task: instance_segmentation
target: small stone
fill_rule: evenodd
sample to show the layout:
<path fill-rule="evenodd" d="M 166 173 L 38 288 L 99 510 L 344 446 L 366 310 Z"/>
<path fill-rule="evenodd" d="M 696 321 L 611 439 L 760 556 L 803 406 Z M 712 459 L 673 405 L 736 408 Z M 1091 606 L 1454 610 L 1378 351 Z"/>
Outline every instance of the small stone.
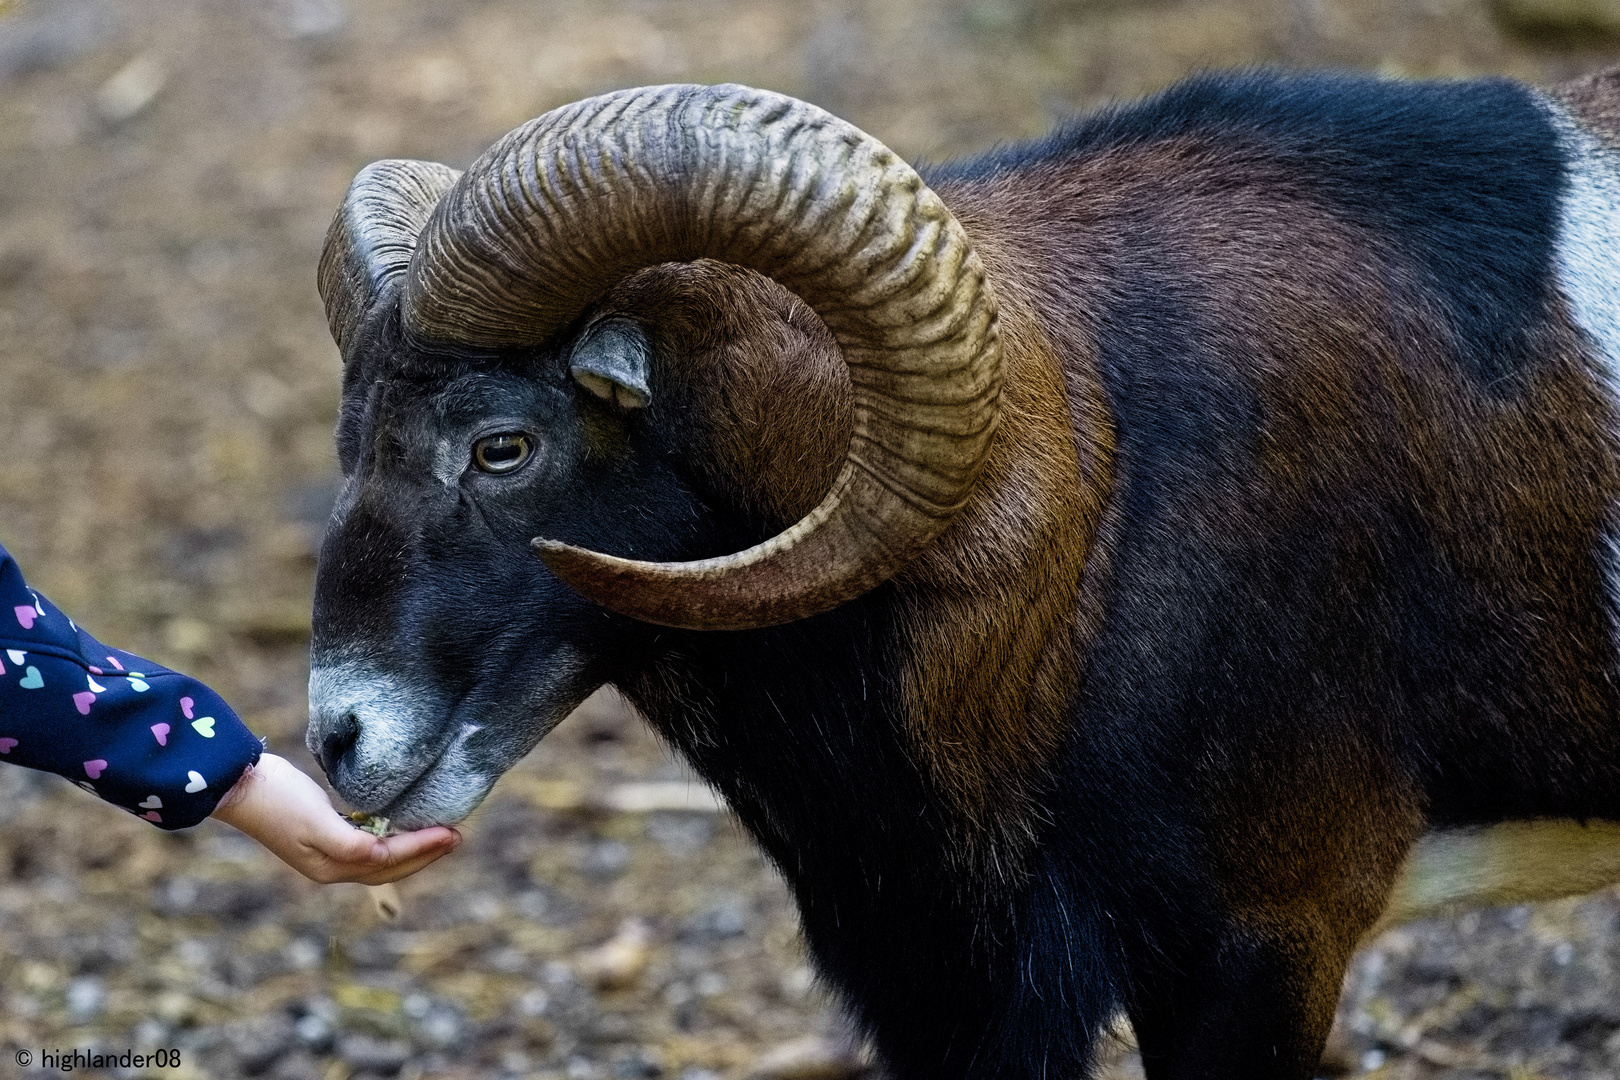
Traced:
<path fill-rule="evenodd" d="M 748 1073 L 750 1080 L 845 1080 L 863 1075 L 868 1068 L 864 1057 L 850 1041 L 822 1036 L 807 1036 L 778 1046 L 761 1057 Z"/>
<path fill-rule="evenodd" d="M 547 896 L 543 891 L 536 889 L 530 889 L 519 893 L 513 901 L 512 906 L 515 912 L 524 918 L 534 920 L 538 920 L 546 915 L 551 905 Z"/>
<path fill-rule="evenodd" d="M 627 813 L 672 812 L 717 813 L 726 810 L 724 802 L 712 789 L 698 782 L 680 781 L 621 782 L 599 793 L 599 800 L 606 809 Z"/>
<path fill-rule="evenodd" d="M 423 1042 L 436 1049 L 447 1049 L 459 1043 L 465 1034 L 465 1025 L 459 1014 L 449 1007 L 436 1004 L 433 1008 L 416 1022 L 414 1029 Z"/>
<path fill-rule="evenodd" d="M 740 899 L 728 898 L 704 910 L 689 920 L 680 935 L 682 941 L 699 942 L 713 942 L 741 936 L 746 933 L 750 921 L 747 907 Z"/>
<path fill-rule="evenodd" d="M 779 981 L 780 994 L 788 1001 L 798 1001 L 807 998 L 815 987 L 815 974 L 809 966 L 800 965 L 783 974 Z"/>
<path fill-rule="evenodd" d="M 663 1075 L 663 1069 L 657 1052 L 647 1047 L 641 1047 L 614 1061 L 612 1068 L 612 1076 L 617 1080 L 649 1080 Z"/>
<path fill-rule="evenodd" d="M 132 1031 L 131 1041 L 134 1046 L 171 1046 L 171 1028 L 153 1017 L 142 1018 Z"/>
<path fill-rule="evenodd" d="M 270 1074 L 271 1080 L 323 1080 L 325 1074 L 318 1060 L 307 1051 L 299 1049 L 282 1057 Z"/>
<path fill-rule="evenodd" d="M 647 837 L 672 856 L 681 857 L 693 854 L 707 846 L 715 834 L 715 824 L 712 815 L 689 813 L 656 813 L 649 818 L 646 828 Z"/>
<path fill-rule="evenodd" d="M 168 72 L 163 60 L 154 53 L 143 53 L 130 61 L 104 83 L 95 95 L 95 108 L 99 117 L 109 125 L 118 125 L 132 120 L 148 108 L 167 84 Z"/>
<path fill-rule="evenodd" d="M 188 1026 L 196 1022 L 198 1011 L 197 1002 L 190 996 L 178 990 L 168 990 L 160 993 L 152 1003 L 152 1010 L 157 1018 L 172 1026 Z"/>
<path fill-rule="evenodd" d="M 381 885 L 369 886 L 368 891 L 374 911 L 381 920 L 391 922 L 398 920 L 403 911 L 403 901 L 395 885 L 390 882 Z"/>
<path fill-rule="evenodd" d="M 346 0 L 276 0 L 264 6 L 264 15 L 273 32 L 285 40 L 321 41 L 340 36 L 349 25 L 350 15 Z"/>
<path fill-rule="evenodd" d="M 230 1026 L 226 1033 L 225 1040 L 242 1072 L 251 1076 L 265 1072 L 295 1045 L 296 1037 L 292 1023 L 285 1016 L 272 1016 L 243 1024 Z"/>
<path fill-rule="evenodd" d="M 604 990 L 624 989 L 633 985 L 639 978 L 649 960 L 652 937 L 650 928 L 641 919 L 630 919 L 623 923 L 613 938 L 580 956 L 577 966 L 581 978 Z"/>
<path fill-rule="evenodd" d="M 474 922 L 487 923 L 496 919 L 504 912 L 504 905 L 499 897 L 487 892 L 477 892 L 466 897 L 465 908 L 468 918 Z"/>
<path fill-rule="evenodd" d="M 208 652 L 212 645 L 214 638 L 213 628 L 206 623 L 191 617 L 180 616 L 168 620 L 164 627 L 164 637 L 166 645 L 174 652 L 193 656 Z"/>
<path fill-rule="evenodd" d="M 312 970 L 320 966 L 327 952 L 324 944 L 307 937 L 299 937 L 288 943 L 283 952 L 287 964 L 295 970 L 304 971 Z"/>
<path fill-rule="evenodd" d="M 299 1018 L 294 1025 L 295 1034 L 301 1042 L 313 1049 L 320 1050 L 330 1045 L 333 1037 L 333 1029 L 331 1023 L 324 1017 L 316 1013 L 309 1013 Z"/>
<path fill-rule="evenodd" d="M 606 881 L 619 877 L 628 869 L 632 854 L 628 845 L 618 840 L 600 840 L 589 845 L 580 860 L 579 869 L 584 876 L 593 880 Z"/>
<path fill-rule="evenodd" d="M 337 1057 L 357 1071 L 383 1073 L 394 1073 L 401 1069 L 411 1057 L 411 1047 L 403 1041 L 378 1039 L 367 1035 L 347 1034 L 338 1041 L 336 1049 Z"/>
<path fill-rule="evenodd" d="M 105 1009 L 108 996 L 107 990 L 102 980 L 94 977 L 86 976 L 73 979 L 69 984 L 66 991 L 66 1001 L 70 1022 L 74 1024 L 88 1023 L 98 1017 Z"/>

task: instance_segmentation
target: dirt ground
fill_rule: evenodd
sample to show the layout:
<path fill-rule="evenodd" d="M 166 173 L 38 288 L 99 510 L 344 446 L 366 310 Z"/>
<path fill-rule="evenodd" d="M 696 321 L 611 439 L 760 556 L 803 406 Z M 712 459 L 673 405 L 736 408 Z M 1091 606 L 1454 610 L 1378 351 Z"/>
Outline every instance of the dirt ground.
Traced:
<path fill-rule="evenodd" d="M 1266 63 L 1349 66 L 1417 76 L 1495 72 L 1552 82 L 1614 59 L 1620 12 L 1602 0 L 711 0 L 0 0 L 0 537 L 40 588 L 99 636 L 212 681 L 276 751 L 312 768 L 301 747 L 314 542 L 334 491 L 332 443 L 339 366 L 312 283 L 324 227 L 355 169 L 378 157 L 426 157 L 461 167 L 504 130 L 549 108 L 612 87 L 671 81 L 744 81 L 811 99 L 848 117 L 909 157 L 937 159 L 1043 131 L 1054 119 L 1111 97 L 1146 93 L 1197 67 Z M 732 822 L 619 704 L 596 698 L 498 786 L 453 858 L 402 884 L 392 922 L 379 909 L 394 901 L 362 888 L 309 886 L 223 825 L 167 836 L 49 776 L 0 767 L 0 1077 L 60 1075 L 39 1062 L 42 1050 L 178 1051 L 180 1065 L 106 1075 L 341 1080 L 364 1077 L 779 1078 L 853 1075 L 860 1063 L 806 966 L 786 891 Z M 1620 902 L 1612 895 L 1413 925 L 1377 940 L 1355 960 L 1330 1057 L 1331 1074 L 1394 1078 L 1596 1078 L 1620 1075 Z M 1110 1075 L 1140 1075 L 1123 1047 Z"/>

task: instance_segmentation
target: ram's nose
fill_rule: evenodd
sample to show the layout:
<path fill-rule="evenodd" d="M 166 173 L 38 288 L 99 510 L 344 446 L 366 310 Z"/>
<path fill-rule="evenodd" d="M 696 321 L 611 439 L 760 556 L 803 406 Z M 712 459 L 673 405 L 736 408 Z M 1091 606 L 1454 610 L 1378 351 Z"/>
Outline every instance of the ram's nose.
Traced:
<path fill-rule="evenodd" d="M 431 686 L 408 685 L 365 664 L 317 663 L 312 667 L 309 696 L 310 710 L 305 744 L 322 766 L 335 792 L 358 810 L 376 811 L 390 804 L 436 763 L 454 733 L 446 728 L 444 702 Z"/>
<path fill-rule="evenodd" d="M 338 771 L 357 743 L 361 733 L 361 723 L 354 711 L 340 707 L 312 706 L 306 737 L 307 746 L 320 763 L 329 780 L 336 782 Z"/>

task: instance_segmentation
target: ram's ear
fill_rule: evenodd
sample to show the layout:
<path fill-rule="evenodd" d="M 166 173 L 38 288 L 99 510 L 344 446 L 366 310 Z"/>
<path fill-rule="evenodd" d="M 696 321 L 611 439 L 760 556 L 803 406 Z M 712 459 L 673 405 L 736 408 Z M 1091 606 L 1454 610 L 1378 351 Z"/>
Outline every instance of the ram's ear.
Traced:
<path fill-rule="evenodd" d="M 569 370 L 576 383 L 592 395 L 607 403 L 626 410 L 646 408 L 653 398 L 650 385 L 651 347 L 643 330 L 631 320 L 612 318 L 593 324 L 581 336 L 569 358 Z"/>

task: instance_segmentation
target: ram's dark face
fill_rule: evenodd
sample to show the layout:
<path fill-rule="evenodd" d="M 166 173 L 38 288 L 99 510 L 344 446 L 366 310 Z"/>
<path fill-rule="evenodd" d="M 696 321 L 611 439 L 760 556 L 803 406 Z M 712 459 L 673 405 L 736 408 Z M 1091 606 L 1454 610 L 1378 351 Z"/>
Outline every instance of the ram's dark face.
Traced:
<path fill-rule="evenodd" d="M 435 354 L 402 340 L 395 319 L 383 317 L 366 326 L 348 361 L 338 438 L 344 485 L 323 544 L 316 590 L 309 741 L 338 790 L 350 802 L 408 825 L 459 819 L 474 807 L 496 780 L 589 693 L 612 676 L 614 662 L 646 628 L 598 608 L 561 582 L 534 553 L 530 541 L 542 535 L 629 557 L 678 558 L 703 539 L 700 504 L 671 463 L 680 459 L 680 427 L 660 401 L 654 408 L 652 345 L 647 330 L 631 318 L 599 318 L 554 346 L 543 349 Z"/>
<path fill-rule="evenodd" d="M 758 629 L 827 610 L 885 581 L 940 533 L 965 502 L 984 463 L 998 414 L 1001 367 L 995 306 L 965 233 L 911 169 L 868 136 L 810 106 L 761 91 L 722 86 L 630 90 L 559 109 L 511 133 L 463 175 L 431 162 L 379 161 L 356 177 L 327 237 L 319 284 L 346 367 L 338 442 L 345 483 L 322 549 L 317 582 L 309 744 L 346 800 L 410 826 L 465 817 L 499 776 L 593 689 L 650 657 L 659 624 L 691 630 Z"/>

